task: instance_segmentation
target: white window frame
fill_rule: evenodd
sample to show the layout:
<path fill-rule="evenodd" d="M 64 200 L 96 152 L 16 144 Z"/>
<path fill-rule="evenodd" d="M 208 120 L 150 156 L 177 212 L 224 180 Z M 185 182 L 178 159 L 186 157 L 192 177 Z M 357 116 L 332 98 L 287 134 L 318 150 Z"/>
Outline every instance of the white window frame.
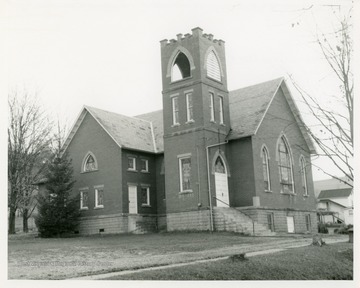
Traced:
<path fill-rule="evenodd" d="M 83 206 L 83 193 L 87 193 L 88 195 L 87 197 L 89 203 L 89 200 L 89 193 L 88 189 L 84 189 L 80 190 L 80 209 L 83 210 L 87 210 L 90 208 L 87 206 Z M 88 202 L 88 206 L 89 204 Z"/>
<path fill-rule="evenodd" d="M 219 112 L 220 124 L 224 124 L 224 102 L 223 104 L 224 100 L 223 97 L 220 95 L 218 95 L 219 101 Z"/>
<path fill-rule="evenodd" d="M 95 207 L 93 208 L 97 209 L 104 208 L 104 204 L 101 204 L 98 204 L 99 192 L 99 190 L 102 190 L 103 192 L 103 200 L 102 198 L 103 203 L 104 203 L 104 186 L 96 186 L 94 187 L 95 191 Z"/>
<path fill-rule="evenodd" d="M 293 164 L 292 153 L 290 147 L 290 145 L 285 135 L 281 135 L 277 143 L 277 148 L 276 146 L 277 151 L 278 163 L 279 177 L 281 189 L 281 193 L 285 193 L 296 194 L 295 191 L 294 179 L 293 168 Z M 284 166 L 282 162 L 281 161 L 281 157 L 279 148 L 281 141 L 283 141 L 287 151 L 287 155 L 289 162 L 289 166 Z M 288 176 L 292 177 L 290 182 L 283 182 L 282 168 L 284 168 L 290 170 Z M 291 184 L 292 191 L 286 192 L 284 191 L 283 187 L 286 186 L 290 186 Z M 285 152 L 280 152 L 283 153 Z"/>
<path fill-rule="evenodd" d="M 211 122 L 215 122 L 215 113 L 214 98 L 214 94 L 213 92 L 209 92 L 210 102 L 209 108 L 210 110 L 210 120 Z"/>
<path fill-rule="evenodd" d="M 149 172 L 148 160 L 146 159 L 140 159 L 140 161 L 145 163 L 145 169 L 142 169 L 142 165 L 140 165 L 141 171 L 142 172 Z"/>
<path fill-rule="evenodd" d="M 186 189 L 186 191 L 183 186 L 183 176 L 182 165 L 182 161 L 185 159 L 190 159 L 190 170 L 191 168 L 191 154 L 183 154 L 185 155 L 180 155 L 178 156 L 179 166 L 179 170 L 180 188 L 180 192 L 192 192 L 192 187 L 191 178 L 191 174 L 190 177 L 190 189 Z"/>
<path fill-rule="evenodd" d="M 136 171 L 136 157 L 132 156 L 128 156 L 128 161 L 127 166 L 128 164 L 128 169 L 126 170 L 131 171 Z M 133 164 L 133 167 L 132 168 L 130 167 L 129 166 L 129 160 L 132 160 Z"/>
<path fill-rule="evenodd" d="M 141 195 L 141 201 L 142 203 L 141 204 L 142 207 L 148 207 L 152 206 L 150 204 L 150 186 L 141 185 L 140 191 Z M 146 189 L 147 197 L 147 202 L 145 203 L 142 202 L 142 195 L 142 189 Z"/>
<path fill-rule="evenodd" d="M 176 125 L 180 125 L 179 120 L 179 100 L 178 96 L 176 96 L 171 98 L 172 102 L 172 111 L 173 121 L 173 125 L 178 126 Z M 175 105 L 175 101 L 176 103 L 177 105 Z M 175 107 L 177 106 L 177 108 Z"/>
<path fill-rule="evenodd" d="M 189 92 L 184 95 L 186 95 L 186 99 L 187 117 L 187 123 L 189 123 L 194 122 L 193 115 L 193 99 L 192 95 L 193 96 L 191 92 Z M 190 99 L 191 97 L 191 101 L 189 101 Z"/>
<path fill-rule="evenodd" d="M 309 196 L 308 191 L 307 179 L 306 162 L 304 156 L 301 156 L 300 159 L 300 171 L 301 177 L 302 187 L 304 191 L 302 192 L 304 192 L 303 196 Z"/>

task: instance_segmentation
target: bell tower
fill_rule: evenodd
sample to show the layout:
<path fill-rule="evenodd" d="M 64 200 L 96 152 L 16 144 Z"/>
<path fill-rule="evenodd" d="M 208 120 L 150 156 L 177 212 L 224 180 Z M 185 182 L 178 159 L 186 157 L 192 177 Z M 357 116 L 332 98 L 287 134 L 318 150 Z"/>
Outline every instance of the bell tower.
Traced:
<path fill-rule="evenodd" d="M 191 34 L 178 34 L 176 39 L 160 41 L 161 47 L 162 83 L 164 138 L 165 185 L 167 214 L 178 212 L 207 210 L 209 206 L 209 192 L 207 148 L 223 142 L 230 129 L 229 102 L 227 84 L 224 41 L 215 39 L 212 34 L 204 34 L 202 28 L 193 28 Z M 211 191 L 214 195 L 215 191 Z"/>

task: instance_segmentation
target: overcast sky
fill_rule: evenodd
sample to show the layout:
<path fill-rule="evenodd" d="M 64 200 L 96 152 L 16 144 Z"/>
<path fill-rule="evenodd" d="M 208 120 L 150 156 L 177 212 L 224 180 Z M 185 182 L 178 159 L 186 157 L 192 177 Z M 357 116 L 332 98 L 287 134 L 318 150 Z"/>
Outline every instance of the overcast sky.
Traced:
<path fill-rule="evenodd" d="M 290 74 L 304 88 L 320 97 L 326 104 L 338 87 L 315 41 L 317 33 L 333 31 L 338 13 L 348 11 L 352 1 L 343 0 L 311 1 L 248 1 L 232 0 L 212 1 L 118 0 L 12 0 L 1 13 L 1 26 L 7 29 L 7 67 L 8 85 L 9 89 L 24 88 L 33 93 L 37 93 L 42 104 L 47 111 L 72 125 L 84 104 L 131 116 L 156 110 L 162 109 L 161 92 L 160 40 L 176 38 L 177 33 L 191 33 L 191 28 L 200 27 L 207 33 L 225 41 L 228 79 L 228 89 L 232 90 Z M 314 169 L 314 180 L 325 177 Z"/>

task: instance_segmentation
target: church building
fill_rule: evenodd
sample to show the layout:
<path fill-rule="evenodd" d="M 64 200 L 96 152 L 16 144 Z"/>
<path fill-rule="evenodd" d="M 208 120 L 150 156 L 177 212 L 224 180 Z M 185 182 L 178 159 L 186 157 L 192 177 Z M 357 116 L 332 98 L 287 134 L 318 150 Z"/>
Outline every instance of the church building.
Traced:
<path fill-rule="evenodd" d="M 68 153 L 72 161 L 76 181 L 73 193 L 80 194 L 79 208 L 82 214 L 78 234 L 110 233 L 143 233 L 161 231 L 231 231 L 251 235 L 273 235 L 277 233 L 313 233 L 317 231 L 316 203 L 313 185 L 310 156 L 316 152 L 313 144 L 304 127 L 300 113 L 283 78 L 273 80 L 228 92 L 224 41 L 215 39 L 212 34 L 204 34 L 202 28 L 193 28 L 191 34 L 178 34 L 176 39 L 161 41 L 162 93 L 163 109 L 134 117 L 130 117 L 86 106 L 82 110 L 64 144 L 63 151 Z"/>

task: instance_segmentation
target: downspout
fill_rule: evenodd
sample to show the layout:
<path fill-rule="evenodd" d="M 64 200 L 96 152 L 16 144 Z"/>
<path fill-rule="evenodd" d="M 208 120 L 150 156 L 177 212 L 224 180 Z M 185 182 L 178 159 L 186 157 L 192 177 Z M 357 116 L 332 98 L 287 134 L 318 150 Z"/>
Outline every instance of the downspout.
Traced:
<path fill-rule="evenodd" d="M 208 187 L 209 206 L 210 210 L 210 232 L 213 232 L 214 228 L 213 213 L 212 201 L 211 192 L 211 187 L 210 174 L 209 155 L 209 148 L 210 148 L 226 144 L 228 143 L 228 139 L 224 142 L 207 146 L 206 149 L 207 168 Z"/>

